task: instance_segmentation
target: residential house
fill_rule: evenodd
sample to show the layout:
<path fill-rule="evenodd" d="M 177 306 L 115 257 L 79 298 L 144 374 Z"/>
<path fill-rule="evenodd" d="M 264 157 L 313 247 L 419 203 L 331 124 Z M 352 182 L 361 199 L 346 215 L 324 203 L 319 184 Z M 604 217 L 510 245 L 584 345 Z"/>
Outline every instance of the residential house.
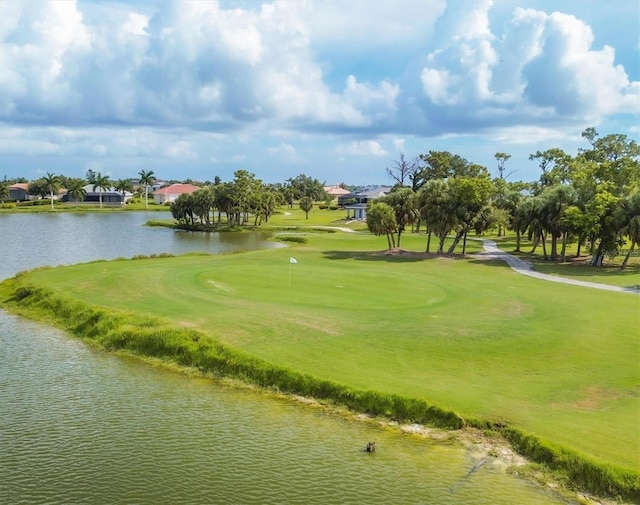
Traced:
<path fill-rule="evenodd" d="M 101 197 L 103 205 L 123 205 L 132 198 L 133 194 L 129 191 L 125 191 L 124 194 L 112 187 L 105 190 L 100 191 L 98 187 L 94 189 L 93 184 L 89 184 L 84 187 L 86 194 L 82 202 L 83 203 L 99 204 Z M 64 202 L 70 202 L 81 203 L 74 199 L 66 192 L 61 199 Z"/>
<path fill-rule="evenodd" d="M 362 220 L 366 220 L 366 208 L 368 203 L 376 199 L 386 195 L 391 191 L 391 187 L 377 187 L 343 195 L 338 197 L 338 204 L 344 207 L 347 212 L 346 219 Z"/>
<path fill-rule="evenodd" d="M 325 192 L 334 199 L 350 194 L 350 191 L 342 188 L 338 185 L 334 185 L 332 186 L 325 186 L 324 189 Z"/>
<path fill-rule="evenodd" d="M 8 199 L 16 201 L 25 201 L 33 199 L 28 193 L 28 189 L 29 183 L 17 183 L 12 185 L 8 186 L 9 191 L 9 195 Z"/>
<path fill-rule="evenodd" d="M 160 204 L 173 203 L 181 194 L 191 194 L 202 188 L 191 184 L 172 184 L 172 185 L 159 189 L 153 192 L 154 203 Z"/>

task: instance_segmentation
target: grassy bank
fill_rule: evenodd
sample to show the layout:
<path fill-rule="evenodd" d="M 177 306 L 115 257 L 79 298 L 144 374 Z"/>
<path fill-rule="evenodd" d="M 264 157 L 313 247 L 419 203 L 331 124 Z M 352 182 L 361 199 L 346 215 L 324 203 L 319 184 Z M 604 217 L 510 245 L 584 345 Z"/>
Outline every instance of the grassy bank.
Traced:
<path fill-rule="evenodd" d="M 108 348 L 122 348 L 301 394 L 335 400 L 356 410 L 395 417 L 400 420 L 455 427 L 466 423 L 503 432 L 521 452 L 565 474 L 574 482 L 594 492 L 640 500 L 638 365 L 638 296 L 553 284 L 517 275 L 501 263 L 443 258 L 426 258 L 417 254 L 390 256 L 374 252 L 385 242 L 368 234 L 308 234 L 308 246 L 223 256 L 200 256 L 104 262 L 30 272 L 3 284 L 2 298 L 15 309 L 53 318 L 77 334 L 91 338 Z M 424 249 L 425 238 L 407 236 L 405 247 L 418 251 Z M 299 262 L 289 264 L 291 255 Z"/>

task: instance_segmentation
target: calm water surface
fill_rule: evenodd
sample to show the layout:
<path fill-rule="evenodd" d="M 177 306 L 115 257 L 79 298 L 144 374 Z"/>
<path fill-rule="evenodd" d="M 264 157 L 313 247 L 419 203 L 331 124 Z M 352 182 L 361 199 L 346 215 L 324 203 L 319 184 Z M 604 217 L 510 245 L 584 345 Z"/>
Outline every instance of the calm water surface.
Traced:
<path fill-rule="evenodd" d="M 509 475 L 496 462 L 488 462 L 470 476 L 466 475 L 483 453 L 422 440 L 338 419 L 315 408 L 253 392 L 229 388 L 207 379 L 194 379 L 98 351 L 56 330 L 0 312 L 0 504 L 187 504 L 214 503 L 245 504 L 357 504 L 361 503 L 436 504 L 566 504 L 548 492 Z M 270 247 L 267 234 L 191 234 L 141 226 L 159 213 L 78 214 L 0 215 L 0 279 L 33 267 L 156 253 L 215 252 Z M 376 440 L 378 451 L 370 455 L 361 450 L 368 440 Z"/>

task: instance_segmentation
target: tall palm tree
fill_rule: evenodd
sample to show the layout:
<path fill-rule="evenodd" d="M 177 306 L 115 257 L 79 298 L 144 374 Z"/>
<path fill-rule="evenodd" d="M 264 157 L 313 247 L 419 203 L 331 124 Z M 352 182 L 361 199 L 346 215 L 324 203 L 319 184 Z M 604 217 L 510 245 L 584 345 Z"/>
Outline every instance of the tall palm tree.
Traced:
<path fill-rule="evenodd" d="M 126 204 L 125 203 L 125 194 L 127 191 L 132 192 L 133 188 L 131 181 L 128 179 L 119 179 L 114 186 L 114 190 L 122 192 L 122 205 Z"/>
<path fill-rule="evenodd" d="M 99 171 L 95 176 L 93 182 L 93 192 L 97 189 L 99 190 L 99 205 L 101 209 L 103 204 L 102 195 L 103 191 L 109 190 L 111 185 L 109 178 L 105 175 L 103 176 Z"/>
<path fill-rule="evenodd" d="M 85 181 L 78 178 L 74 178 L 69 180 L 67 189 L 67 193 L 69 200 L 73 199 L 76 203 L 82 201 L 83 201 L 86 196 Z"/>
<path fill-rule="evenodd" d="M 140 177 L 139 182 L 145 186 L 145 208 L 148 208 L 148 186 L 153 185 L 156 179 L 152 170 L 147 171 L 141 170 L 138 174 Z"/>
<path fill-rule="evenodd" d="M 54 210 L 53 198 L 59 186 L 60 182 L 59 177 L 53 173 L 47 172 L 46 176 L 42 178 L 44 182 L 46 188 L 49 193 L 50 197 L 51 205 L 51 210 Z"/>

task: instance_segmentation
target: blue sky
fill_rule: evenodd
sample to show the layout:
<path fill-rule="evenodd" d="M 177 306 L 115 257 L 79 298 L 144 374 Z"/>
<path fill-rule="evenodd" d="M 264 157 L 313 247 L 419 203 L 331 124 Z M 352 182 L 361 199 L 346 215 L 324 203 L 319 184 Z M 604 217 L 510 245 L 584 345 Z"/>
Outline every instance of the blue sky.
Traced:
<path fill-rule="evenodd" d="M 155 2 L 0 0 L 0 176 L 35 178 L 47 172 L 83 177 L 89 168 L 116 179 L 135 176 L 141 170 L 153 170 L 162 179 L 231 180 L 234 170 L 247 169 L 266 182 L 282 182 L 303 172 L 329 184 L 389 184 L 385 171 L 403 152 L 407 159 L 432 150 L 448 150 L 495 171 L 495 152 L 509 153 L 508 171 L 517 170 L 509 179 L 530 181 L 539 178 L 539 170 L 528 154 L 557 146 L 572 154 L 586 145 L 579 133 L 593 125 L 601 134 L 622 133 L 638 141 L 640 112 L 640 2 L 636 0 L 580 1 L 491 0 L 366 1 L 344 0 L 259 2 L 246 0 Z"/>

